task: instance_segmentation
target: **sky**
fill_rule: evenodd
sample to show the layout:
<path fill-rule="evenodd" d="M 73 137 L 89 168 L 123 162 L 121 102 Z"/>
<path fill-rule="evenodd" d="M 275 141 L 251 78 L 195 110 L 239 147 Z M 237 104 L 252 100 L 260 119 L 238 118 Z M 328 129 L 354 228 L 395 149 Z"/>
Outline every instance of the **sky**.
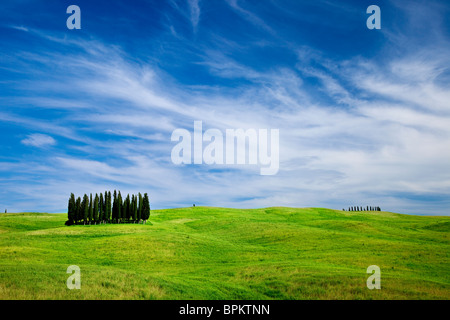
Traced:
<path fill-rule="evenodd" d="M 0 6 L 0 211 L 67 212 L 67 202 L 71 192 L 77 195 L 119 190 L 124 194 L 148 193 L 152 209 L 199 205 L 241 208 L 255 208 L 275 206 L 345 208 L 356 205 L 380 206 L 385 211 L 426 215 L 450 215 L 450 18 L 450 3 L 446 1 L 418 1 L 244 0 L 72 1 L 1 0 Z M 179 128 L 193 132 L 194 121 L 202 121 L 203 129 L 260 129 L 279 129 L 279 169 L 276 175 L 260 175 L 259 165 L 174 164 L 170 154 L 176 143 L 170 140 L 172 133 Z M 376 4 L 381 10 L 381 29 L 368 29 L 366 8 Z M 81 29 L 67 29 L 68 5 L 78 5 L 81 10 Z"/>

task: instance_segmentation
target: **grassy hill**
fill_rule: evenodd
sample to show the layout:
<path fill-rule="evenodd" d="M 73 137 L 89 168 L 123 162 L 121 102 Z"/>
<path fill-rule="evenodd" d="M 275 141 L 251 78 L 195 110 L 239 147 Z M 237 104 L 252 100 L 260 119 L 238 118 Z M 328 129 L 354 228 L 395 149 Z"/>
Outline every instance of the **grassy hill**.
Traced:
<path fill-rule="evenodd" d="M 366 212 L 356 213 L 317 208 L 270 208 L 249 210 L 203 207 L 153 210 L 148 224 L 65 226 L 66 214 L 25 213 L 21 214 L 0 214 L 0 299 L 450 299 L 450 264 L 449 217 L 428 217 L 403 215 L 386 212 Z M 78 265 L 81 269 L 81 290 L 67 290 L 66 281 L 69 276 L 66 272 L 68 265 Z M 381 290 L 368 290 L 366 268 L 371 265 L 378 265 L 381 269 Z"/>

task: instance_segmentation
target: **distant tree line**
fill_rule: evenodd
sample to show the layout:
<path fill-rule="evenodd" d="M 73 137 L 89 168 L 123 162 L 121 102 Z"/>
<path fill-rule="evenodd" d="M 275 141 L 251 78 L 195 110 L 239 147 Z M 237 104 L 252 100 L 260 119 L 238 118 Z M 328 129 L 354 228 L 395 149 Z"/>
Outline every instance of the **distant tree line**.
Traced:
<path fill-rule="evenodd" d="M 350 206 L 347 211 L 381 211 L 381 208 L 378 206 L 365 206 L 367 207 L 361 206 Z M 346 211 L 344 208 L 343 211 Z"/>
<path fill-rule="evenodd" d="M 105 191 L 104 195 L 101 193 L 94 196 L 90 195 L 84 194 L 83 198 L 79 197 L 75 199 L 75 195 L 71 193 L 68 203 L 68 219 L 65 225 L 82 224 L 95 224 L 118 223 L 146 223 L 150 216 L 150 205 L 147 193 L 142 196 L 140 192 L 138 195 L 132 195 L 130 199 L 129 193 L 124 200 L 119 190 L 118 194 L 115 189 L 111 199 L 111 192 Z"/>

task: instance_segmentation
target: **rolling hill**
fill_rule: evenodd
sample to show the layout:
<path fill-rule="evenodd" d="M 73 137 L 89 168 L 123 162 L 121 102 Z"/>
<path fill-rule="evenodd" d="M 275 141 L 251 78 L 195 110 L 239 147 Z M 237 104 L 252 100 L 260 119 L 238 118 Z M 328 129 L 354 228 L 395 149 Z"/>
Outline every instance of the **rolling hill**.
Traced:
<path fill-rule="evenodd" d="M 26 213 L 0 214 L 0 299 L 257 299 L 450 299 L 450 217 L 413 216 L 386 212 L 346 212 L 321 208 L 292 208 L 278 207 L 259 209 L 237 209 L 206 207 L 152 210 L 148 224 L 122 224 L 64 226 L 67 214 Z M 70 290 L 66 287 L 67 269 L 72 264 L 81 268 L 81 290 Z M 381 290 L 370 290 L 366 287 L 367 269 L 372 264 L 381 268 Z"/>

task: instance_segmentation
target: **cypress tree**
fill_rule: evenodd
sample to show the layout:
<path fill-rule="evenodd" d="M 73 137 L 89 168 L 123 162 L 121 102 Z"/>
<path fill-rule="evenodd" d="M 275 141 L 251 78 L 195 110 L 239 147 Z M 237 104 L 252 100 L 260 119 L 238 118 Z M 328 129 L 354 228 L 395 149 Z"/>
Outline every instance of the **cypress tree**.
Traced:
<path fill-rule="evenodd" d="M 66 221 L 71 221 L 72 214 L 72 210 L 71 199 L 69 196 L 68 205 L 67 218 L 68 220 Z"/>
<path fill-rule="evenodd" d="M 120 190 L 118 193 L 117 204 L 118 214 L 117 212 L 118 218 L 119 223 L 120 223 L 123 217 L 122 212 L 123 214 L 123 202 L 121 194 Z"/>
<path fill-rule="evenodd" d="M 81 221 L 81 199 L 79 196 L 76 201 L 76 205 L 75 212 L 76 212 L 75 217 L 76 217 L 75 219 L 76 223 L 80 223 L 78 222 Z"/>
<path fill-rule="evenodd" d="M 133 219 L 132 218 L 133 210 L 133 205 L 130 197 L 128 196 L 127 195 L 128 209 L 127 215 L 129 220 Z"/>
<path fill-rule="evenodd" d="M 132 193 L 130 203 L 130 221 L 132 221 L 135 219 L 133 218 L 134 212 L 134 196 Z"/>
<path fill-rule="evenodd" d="M 106 223 L 106 215 L 107 215 L 106 211 L 108 204 L 107 206 L 108 198 L 108 192 L 105 191 L 105 196 L 103 198 L 103 215 L 102 217 L 103 223 Z"/>
<path fill-rule="evenodd" d="M 116 190 L 114 190 L 114 195 L 113 193 L 114 199 L 113 197 L 112 212 L 112 219 L 113 221 L 117 220 L 117 197 Z"/>
<path fill-rule="evenodd" d="M 125 197 L 123 198 L 122 215 L 122 219 L 124 223 L 126 222 L 127 218 L 127 213 L 128 209 L 127 198 Z"/>
<path fill-rule="evenodd" d="M 68 203 L 68 218 L 69 224 L 73 224 L 75 222 L 76 218 L 76 202 L 75 197 L 73 193 L 71 193 Z"/>
<path fill-rule="evenodd" d="M 85 196 L 81 197 L 80 210 L 80 225 L 83 221 L 84 217 L 84 197 Z"/>
<path fill-rule="evenodd" d="M 145 224 L 148 219 L 149 219 L 150 215 L 150 206 L 149 199 L 147 193 L 144 194 L 143 203 L 142 218 L 144 221 Z"/>
<path fill-rule="evenodd" d="M 93 210 L 95 225 L 99 220 L 99 198 L 97 193 L 95 196 Z"/>
<path fill-rule="evenodd" d="M 82 218 L 85 225 L 86 223 L 88 218 L 89 210 L 89 199 L 87 195 L 88 194 L 84 194 L 84 196 L 82 202 Z"/>
<path fill-rule="evenodd" d="M 132 212 L 133 221 L 136 222 L 137 216 L 137 196 L 133 195 L 133 214 Z"/>
<path fill-rule="evenodd" d="M 101 192 L 98 201 L 98 211 L 99 211 L 98 215 L 98 219 L 100 222 L 104 221 L 104 204 L 103 195 Z"/>
<path fill-rule="evenodd" d="M 105 209 L 106 215 L 106 220 L 109 221 L 110 221 L 111 217 L 111 193 L 110 191 L 107 193 L 105 192 L 106 204 L 106 211 Z"/>
<path fill-rule="evenodd" d="M 90 194 L 89 211 L 89 224 L 91 224 L 93 220 L 94 222 L 93 212 L 93 208 L 92 193 Z"/>
<path fill-rule="evenodd" d="M 143 201 L 143 199 L 141 193 L 139 193 L 139 208 L 138 206 L 137 216 L 138 222 L 140 222 L 142 217 Z"/>
<path fill-rule="evenodd" d="M 123 203 L 123 219 L 124 221 L 129 220 L 129 196 L 128 194 Z"/>

